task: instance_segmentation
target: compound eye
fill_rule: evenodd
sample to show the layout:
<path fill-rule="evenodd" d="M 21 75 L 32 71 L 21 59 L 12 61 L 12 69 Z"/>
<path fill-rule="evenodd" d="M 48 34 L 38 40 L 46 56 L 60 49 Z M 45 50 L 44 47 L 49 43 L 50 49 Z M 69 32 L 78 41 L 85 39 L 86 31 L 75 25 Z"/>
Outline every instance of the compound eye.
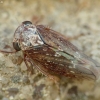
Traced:
<path fill-rule="evenodd" d="M 13 42 L 13 46 L 16 51 L 20 51 L 21 49 L 18 44 L 17 42 Z"/>
<path fill-rule="evenodd" d="M 23 25 L 31 25 L 33 23 L 29 21 L 25 21 L 21 23 L 25 24 Z"/>

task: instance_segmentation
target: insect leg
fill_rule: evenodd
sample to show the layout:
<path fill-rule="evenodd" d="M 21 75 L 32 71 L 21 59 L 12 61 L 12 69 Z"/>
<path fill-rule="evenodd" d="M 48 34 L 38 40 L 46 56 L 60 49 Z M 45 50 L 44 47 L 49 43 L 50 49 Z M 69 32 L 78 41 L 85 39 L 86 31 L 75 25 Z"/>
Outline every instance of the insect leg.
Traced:
<path fill-rule="evenodd" d="M 31 72 L 32 75 L 33 73 L 33 63 L 32 63 L 30 58 L 26 56 L 28 55 L 24 54 L 24 61 L 27 67 L 27 69 L 30 73 Z"/>
<path fill-rule="evenodd" d="M 5 53 L 16 53 L 17 51 L 13 48 L 8 45 L 6 45 L 1 49 L 0 47 L 0 52 Z"/>

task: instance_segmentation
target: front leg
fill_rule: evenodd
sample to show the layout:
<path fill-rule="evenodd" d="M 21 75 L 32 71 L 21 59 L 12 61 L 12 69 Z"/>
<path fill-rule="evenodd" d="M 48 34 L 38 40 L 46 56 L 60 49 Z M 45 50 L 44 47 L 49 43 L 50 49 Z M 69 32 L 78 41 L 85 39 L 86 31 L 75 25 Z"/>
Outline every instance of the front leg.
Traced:
<path fill-rule="evenodd" d="M 15 49 L 8 45 L 4 45 L 4 47 L 0 48 L 0 52 L 5 53 L 16 53 L 17 51 Z"/>
<path fill-rule="evenodd" d="M 24 61 L 27 67 L 27 69 L 30 73 L 31 72 L 32 75 L 33 73 L 33 64 L 30 58 L 26 56 L 28 55 L 24 54 Z"/>

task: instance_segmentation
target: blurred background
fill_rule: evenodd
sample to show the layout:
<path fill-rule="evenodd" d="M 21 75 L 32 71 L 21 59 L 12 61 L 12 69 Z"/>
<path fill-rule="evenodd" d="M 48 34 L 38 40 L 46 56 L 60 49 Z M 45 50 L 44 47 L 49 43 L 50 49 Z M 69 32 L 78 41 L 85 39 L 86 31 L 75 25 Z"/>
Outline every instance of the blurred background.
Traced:
<path fill-rule="evenodd" d="M 27 20 L 32 21 L 32 23 L 36 25 L 41 24 L 46 26 L 65 35 L 69 40 L 71 42 L 86 54 L 97 61 L 100 62 L 100 1 L 98 0 L 0 0 L 0 40 L 4 40 L 4 41 L 12 43 L 13 34 L 16 29 L 22 22 Z M 59 90 L 57 87 L 59 86 L 41 74 L 36 71 L 35 70 L 33 75 L 31 75 L 27 74 L 27 69 L 23 61 L 23 57 L 20 51 L 19 53 L 15 54 L 4 54 L 0 53 L 0 100 L 100 100 L 100 81 L 98 80 L 94 82 L 92 88 L 88 89 L 91 85 L 91 84 L 87 82 L 83 84 L 82 83 L 76 84 L 66 79 L 66 81 L 60 83 Z"/>

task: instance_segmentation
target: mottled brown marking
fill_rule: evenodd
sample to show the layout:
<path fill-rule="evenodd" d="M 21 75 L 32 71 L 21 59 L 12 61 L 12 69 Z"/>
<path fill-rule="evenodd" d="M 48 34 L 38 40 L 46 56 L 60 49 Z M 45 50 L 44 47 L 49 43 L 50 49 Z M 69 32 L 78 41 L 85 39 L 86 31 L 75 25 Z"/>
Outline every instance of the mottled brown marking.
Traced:
<path fill-rule="evenodd" d="M 99 76 L 99 72 L 97 67 L 99 64 L 95 63 L 97 62 L 87 56 L 71 43 L 68 41 L 66 37 L 59 33 L 42 25 L 36 25 L 38 26 L 33 25 L 30 21 L 24 21 L 16 30 L 14 35 L 13 44 L 13 50 L 11 47 L 7 46 L 4 46 L 10 50 L 6 51 L 8 50 L 0 50 L 2 52 L 10 53 L 14 53 L 20 50 L 22 50 L 24 57 L 24 61 L 28 69 L 29 72 L 30 70 L 33 74 L 33 67 L 35 67 L 45 75 L 48 76 L 52 76 L 60 78 L 65 77 L 67 77 L 75 79 L 82 79 L 84 78 L 96 80 Z"/>

